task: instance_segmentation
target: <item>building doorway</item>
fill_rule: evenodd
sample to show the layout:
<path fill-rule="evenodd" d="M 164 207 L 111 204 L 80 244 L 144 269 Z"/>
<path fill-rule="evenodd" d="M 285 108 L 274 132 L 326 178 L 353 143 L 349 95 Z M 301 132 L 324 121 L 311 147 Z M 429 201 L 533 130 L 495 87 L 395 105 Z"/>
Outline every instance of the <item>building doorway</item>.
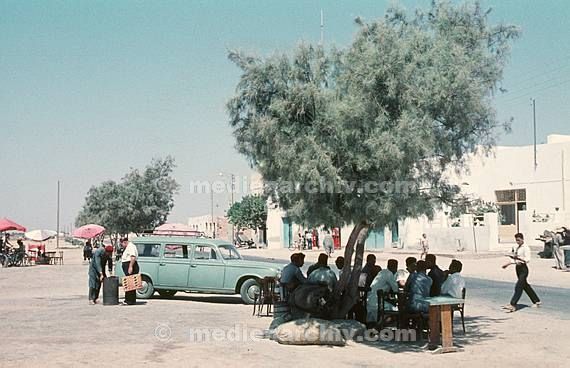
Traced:
<path fill-rule="evenodd" d="M 515 190 L 499 190 L 495 191 L 497 204 L 499 208 L 499 218 L 500 222 L 499 227 L 499 242 L 504 243 L 510 243 L 514 242 L 514 235 L 519 232 L 520 221 L 518 212 L 526 210 L 526 189 L 517 189 Z"/>

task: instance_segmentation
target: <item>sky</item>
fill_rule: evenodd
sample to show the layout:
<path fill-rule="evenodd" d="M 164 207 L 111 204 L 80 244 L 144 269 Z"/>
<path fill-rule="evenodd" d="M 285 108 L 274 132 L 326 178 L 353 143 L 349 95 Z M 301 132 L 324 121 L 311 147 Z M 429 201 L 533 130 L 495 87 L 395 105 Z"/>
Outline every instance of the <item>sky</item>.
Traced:
<path fill-rule="evenodd" d="M 227 58 L 228 49 L 238 49 L 258 55 L 268 55 L 276 51 L 288 52 L 300 42 L 318 42 L 320 37 L 320 10 L 325 14 L 325 45 L 347 46 L 357 31 L 353 21 L 357 15 L 369 20 L 381 17 L 391 1 L 375 0 L 248 0 L 236 1 L 35 0 L 0 0 L 0 169 L 0 217 L 8 217 L 30 228 L 56 228 L 57 184 L 60 180 L 60 227 L 67 230 L 71 227 L 89 188 L 106 180 L 118 180 L 132 168 L 143 168 L 154 157 L 175 156 L 177 166 L 174 175 L 181 187 L 168 222 L 186 222 L 188 217 L 210 213 L 210 195 L 192 193 L 191 183 L 197 181 L 228 180 L 228 174 L 235 174 L 239 181 L 252 173 L 245 158 L 236 152 L 225 107 L 239 79 L 239 71 Z M 508 92 L 495 100 L 499 117 L 504 120 L 513 117 L 512 132 L 498 139 L 501 145 L 530 145 L 533 140 L 530 98 L 536 98 L 537 131 L 539 144 L 550 133 L 570 134 L 570 28 L 566 23 L 570 16 L 570 2 L 565 0 L 482 0 L 483 7 L 492 7 L 491 21 L 518 24 L 522 29 L 522 36 L 514 45 L 503 83 Z M 231 201 L 229 193 L 217 193 L 213 199 L 215 215 L 221 215 Z M 399 1 L 407 10 L 429 6 L 431 0 Z"/>

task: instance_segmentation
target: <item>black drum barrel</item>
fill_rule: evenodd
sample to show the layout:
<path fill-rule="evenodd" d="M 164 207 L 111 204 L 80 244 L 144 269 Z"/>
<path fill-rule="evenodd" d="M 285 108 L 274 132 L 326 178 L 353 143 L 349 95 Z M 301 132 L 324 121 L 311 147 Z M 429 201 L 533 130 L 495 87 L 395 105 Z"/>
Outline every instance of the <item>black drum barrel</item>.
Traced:
<path fill-rule="evenodd" d="M 115 276 L 104 278 L 103 283 L 103 305 L 119 305 L 119 278 Z"/>

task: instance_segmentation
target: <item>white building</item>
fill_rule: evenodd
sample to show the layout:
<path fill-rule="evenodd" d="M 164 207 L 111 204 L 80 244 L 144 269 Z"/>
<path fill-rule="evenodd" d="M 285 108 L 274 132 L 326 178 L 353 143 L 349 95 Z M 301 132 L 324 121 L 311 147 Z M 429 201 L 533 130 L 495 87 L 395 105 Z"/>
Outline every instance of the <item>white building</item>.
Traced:
<path fill-rule="evenodd" d="M 439 214 L 431 222 L 424 218 L 402 220 L 387 229 L 372 231 L 367 240 L 367 250 L 378 250 L 392 246 L 416 249 L 422 233 L 426 233 L 430 242 L 430 249 L 436 251 L 482 251 L 502 249 L 501 244 L 514 242 L 514 233 L 523 232 L 529 244 L 542 244 L 534 239 L 547 228 L 551 229 L 563 225 L 570 227 L 570 146 L 570 136 L 558 135 L 549 135 L 546 144 L 536 145 L 536 168 L 534 159 L 535 150 L 533 145 L 508 147 L 499 145 L 489 156 L 477 155 L 469 159 L 467 173 L 460 176 L 452 176 L 451 181 L 461 186 L 464 193 L 472 197 L 495 203 L 500 207 L 500 214 L 487 214 L 484 220 L 474 227 L 473 220 L 469 215 L 463 216 L 460 227 L 450 227 L 452 220 L 445 211 Z M 270 248 L 287 247 L 293 240 L 293 234 L 299 229 L 288 218 L 286 213 L 275 204 L 268 202 L 269 209 L 267 228 L 267 241 Z M 341 230 L 341 242 L 344 246 L 351 229 L 347 228 Z"/>

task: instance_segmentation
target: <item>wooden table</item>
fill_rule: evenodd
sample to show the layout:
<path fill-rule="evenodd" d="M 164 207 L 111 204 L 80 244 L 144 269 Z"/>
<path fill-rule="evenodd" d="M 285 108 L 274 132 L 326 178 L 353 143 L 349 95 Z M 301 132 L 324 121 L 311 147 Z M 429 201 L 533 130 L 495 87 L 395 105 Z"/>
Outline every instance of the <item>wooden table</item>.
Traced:
<path fill-rule="evenodd" d="M 430 326 L 429 349 L 435 349 L 432 353 L 447 353 L 461 351 L 453 345 L 452 305 L 464 304 L 464 299 L 459 299 L 447 296 L 438 296 L 436 297 L 425 298 L 425 301 L 429 303 L 429 322 Z M 437 347 L 441 344 L 441 347 Z"/>

